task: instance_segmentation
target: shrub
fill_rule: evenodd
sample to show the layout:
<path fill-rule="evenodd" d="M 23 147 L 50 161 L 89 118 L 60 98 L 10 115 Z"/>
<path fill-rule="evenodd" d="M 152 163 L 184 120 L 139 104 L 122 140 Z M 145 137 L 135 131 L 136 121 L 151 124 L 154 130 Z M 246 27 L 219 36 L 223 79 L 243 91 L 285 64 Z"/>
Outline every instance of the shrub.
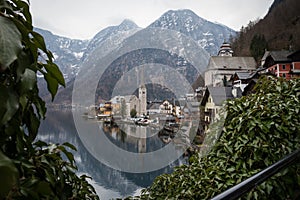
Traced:
<path fill-rule="evenodd" d="M 29 2 L 18 0 L 0 0 L 0 102 L 0 175 L 1 179 L 0 186 L 0 199 L 98 199 L 94 189 L 87 181 L 86 176 L 77 177 L 76 172 L 76 167 L 72 153 L 66 149 L 66 147 L 75 150 L 75 147 L 67 143 L 60 145 L 48 144 L 41 141 L 36 141 L 40 120 L 45 118 L 46 108 L 45 103 L 39 96 L 37 82 L 37 73 L 42 74 L 47 83 L 48 90 L 51 94 L 53 99 L 60 84 L 64 86 L 65 84 L 63 76 L 58 67 L 53 61 L 53 55 L 46 47 L 43 37 L 39 34 L 33 31 L 31 15 L 29 11 Z M 62 159 L 63 153 L 67 160 Z"/>
<path fill-rule="evenodd" d="M 268 77 L 259 80 L 255 89 L 257 93 L 227 102 L 225 109 L 227 113 L 221 135 L 215 145 L 210 152 L 202 157 L 194 157 L 192 163 L 188 166 L 184 165 L 176 168 L 174 172 L 170 174 L 165 174 L 157 177 L 151 186 L 145 189 L 139 198 L 147 198 L 153 199 L 160 198 L 167 199 L 171 198 L 180 199 L 209 199 L 237 184 L 264 169 L 300 147 L 299 135 L 300 133 L 300 79 L 287 81 L 283 79 L 279 79 Z M 300 185 L 299 164 L 284 170 L 269 179 L 247 194 L 244 198 L 258 199 L 285 199 L 296 198 L 295 190 L 299 192 Z M 209 137 L 212 138 L 219 133 L 212 131 Z"/>

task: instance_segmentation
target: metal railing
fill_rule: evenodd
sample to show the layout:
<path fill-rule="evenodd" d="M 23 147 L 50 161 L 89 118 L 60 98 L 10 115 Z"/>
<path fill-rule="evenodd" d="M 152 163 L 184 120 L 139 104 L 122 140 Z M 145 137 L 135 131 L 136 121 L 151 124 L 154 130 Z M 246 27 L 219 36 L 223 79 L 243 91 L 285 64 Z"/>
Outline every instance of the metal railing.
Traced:
<path fill-rule="evenodd" d="M 212 200 L 231 200 L 236 199 L 240 197 L 254 188 L 265 181 L 267 179 L 279 172 L 279 171 L 288 167 L 297 161 L 300 156 L 300 149 L 299 149 L 288 155 L 279 161 L 270 166 L 262 171 L 249 178 L 235 186 L 227 190 L 211 199 Z"/>

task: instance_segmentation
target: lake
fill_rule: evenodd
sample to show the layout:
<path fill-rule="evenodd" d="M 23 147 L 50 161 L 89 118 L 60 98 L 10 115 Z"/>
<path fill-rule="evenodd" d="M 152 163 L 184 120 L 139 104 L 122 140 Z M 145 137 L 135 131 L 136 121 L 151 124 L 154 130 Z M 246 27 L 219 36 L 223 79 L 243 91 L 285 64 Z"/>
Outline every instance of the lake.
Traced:
<path fill-rule="evenodd" d="M 99 140 L 89 140 L 89 146 L 87 148 L 77 131 L 73 118 L 72 111 L 68 110 L 53 111 L 47 110 L 46 120 L 42 122 L 37 139 L 38 139 L 51 143 L 61 143 L 68 142 L 72 144 L 77 148 L 77 152 L 74 152 L 74 156 L 79 170 L 78 171 L 79 174 L 86 174 L 92 177 L 92 183 L 101 199 L 120 198 L 139 194 L 142 188 L 149 186 L 158 175 L 171 172 L 174 166 L 184 163 L 186 160 L 181 158 L 169 164 L 165 167 L 154 171 L 141 173 L 132 173 L 114 169 L 103 162 L 99 161 L 92 152 L 91 149 L 98 147 L 100 144 Z M 100 138 L 101 135 L 106 138 L 119 148 L 121 148 L 128 152 L 140 153 L 144 153 L 158 150 L 166 145 L 151 128 L 133 125 L 121 124 L 122 127 L 112 126 L 107 126 L 94 119 L 85 119 L 87 124 L 102 126 L 103 131 L 98 133 Z M 143 135 L 149 135 L 146 137 L 135 137 L 135 134 Z M 88 130 L 86 134 L 89 134 Z"/>

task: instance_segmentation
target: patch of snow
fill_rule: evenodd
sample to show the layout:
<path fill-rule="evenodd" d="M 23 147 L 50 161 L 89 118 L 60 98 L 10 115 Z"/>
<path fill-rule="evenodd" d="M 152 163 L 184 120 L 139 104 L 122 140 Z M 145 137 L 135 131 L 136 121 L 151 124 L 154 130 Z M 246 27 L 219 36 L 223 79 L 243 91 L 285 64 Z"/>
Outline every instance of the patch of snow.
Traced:
<path fill-rule="evenodd" d="M 54 52 L 52 53 L 55 61 L 56 60 L 57 60 L 59 56 Z"/>
<path fill-rule="evenodd" d="M 78 59 L 81 59 L 84 53 L 85 52 L 73 52 L 74 56 Z"/>
<path fill-rule="evenodd" d="M 208 32 L 202 34 L 205 36 L 212 36 L 213 34 L 208 31 Z"/>

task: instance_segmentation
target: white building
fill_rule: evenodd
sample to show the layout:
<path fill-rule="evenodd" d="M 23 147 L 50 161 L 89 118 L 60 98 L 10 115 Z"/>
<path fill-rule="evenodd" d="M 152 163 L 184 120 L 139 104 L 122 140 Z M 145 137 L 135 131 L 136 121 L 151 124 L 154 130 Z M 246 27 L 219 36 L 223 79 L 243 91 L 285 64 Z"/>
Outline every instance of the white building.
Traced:
<path fill-rule="evenodd" d="M 113 110 L 113 114 L 118 114 L 123 115 L 123 112 L 125 112 L 125 116 L 128 117 L 130 116 L 130 113 L 133 109 L 137 111 L 137 115 L 146 115 L 147 113 L 147 90 L 145 86 L 146 85 L 141 85 L 138 92 L 139 94 L 139 99 L 138 97 L 134 95 L 118 96 L 113 97 L 111 100 Z"/>
<path fill-rule="evenodd" d="M 209 62 L 207 69 L 204 74 L 205 81 L 205 85 L 208 86 L 224 86 L 224 78 L 226 77 L 227 81 L 230 81 L 229 80 L 234 73 L 241 71 L 246 71 L 251 72 L 256 70 L 256 63 L 253 57 L 237 57 L 233 56 L 233 52 L 229 44 L 225 43 L 223 43 L 217 56 L 211 56 Z"/>
<path fill-rule="evenodd" d="M 146 115 L 147 113 L 147 90 L 144 84 L 142 84 L 139 88 L 139 109 L 137 111 L 138 115 Z"/>

